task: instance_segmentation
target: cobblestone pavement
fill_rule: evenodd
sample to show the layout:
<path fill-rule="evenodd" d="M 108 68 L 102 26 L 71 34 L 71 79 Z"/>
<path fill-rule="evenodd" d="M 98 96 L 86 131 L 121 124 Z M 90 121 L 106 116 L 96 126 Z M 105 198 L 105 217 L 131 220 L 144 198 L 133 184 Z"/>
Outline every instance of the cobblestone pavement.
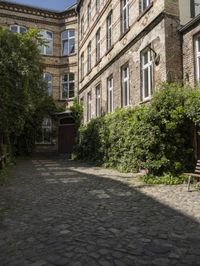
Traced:
<path fill-rule="evenodd" d="M 92 266 L 126 266 L 155 265 L 162 266 L 173 265 L 180 266 L 189 265 L 193 266 L 200 265 L 200 193 L 195 191 L 188 193 L 185 185 L 179 186 L 144 186 L 132 175 L 120 174 L 114 171 L 87 166 L 83 164 L 59 159 L 37 159 L 22 160 L 12 169 L 9 184 L 0 188 L 0 266 L 27 265 L 38 266 L 49 265 Z"/>

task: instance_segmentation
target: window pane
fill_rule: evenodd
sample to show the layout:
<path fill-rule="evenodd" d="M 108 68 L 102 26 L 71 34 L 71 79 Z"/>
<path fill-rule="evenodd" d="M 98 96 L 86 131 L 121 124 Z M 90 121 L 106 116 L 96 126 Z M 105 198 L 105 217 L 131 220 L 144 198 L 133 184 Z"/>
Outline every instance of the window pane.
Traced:
<path fill-rule="evenodd" d="M 63 77 L 63 81 L 66 82 L 68 81 L 68 75 L 64 75 Z"/>
<path fill-rule="evenodd" d="M 145 52 L 143 56 L 144 64 L 147 64 L 148 62 L 148 52 Z"/>
<path fill-rule="evenodd" d="M 74 39 L 70 39 L 69 42 L 69 53 L 71 54 L 75 52 L 75 48 Z"/>
<path fill-rule="evenodd" d="M 69 37 L 74 37 L 75 35 L 75 31 L 73 30 L 69 30 Z"/>
<path fill-rule="evenodd" d="M 52 50 L 53 45 L 51 41 L 47 43 L 46 52 L 46 54 L 51 55 L 52 53 L 53 48 Z"/>
<path fill-rule="evenodd" d="M 144 71 L 144 98 L 148 98 L 149 96 L 149 80 L 148 69 L 147 67 Z"/>
<path fill-rule="evenodd" d="M 69 79 L 70 81 L 74 81 L 74 74 L 73 73 L 69 73 Z"/>
<path fill-rule="evenodd" d="M 27 31 L 28 30 L 24 27 L 20 27 L 20 33 L 26 33 Z"/>
<path fill-rule="evenodd" d="M 62 33 L 62 39 L 67 39 L 68 37 L 68 33 L 69 32 L 65 31 L 63 32 Z"/>
<path fill-rule="evenodd" d="M 46 32 L 46 36 L 48 39 L 52 39 L 53 37 L 53 33 L 48 31 Z"/>
<path fill-rule="evenodd" d="M 62 87 L 62 99 L 67 99 L 68 97 L 68 84 L 63 84 Z"/>
<path fill-rule="evenodd" d="M 65 40 L 61 42 L 63 43 L 62 44 L 63 48 L 61 49 L 63 49 L 62 54 L 64 55 L 68 55 L 68 42 L 69 41 Z"/>
<path fill-rule="evenodd" d="M 69 98 L 73 98 L 74 96 L 74 83 L 70 83 L 69 86 Z"/>
<path fill-rule="evenodd" d="M 16 26 L 11 26 L 11 32 L 17 33 L 18 31 L 18 27 Z"/>

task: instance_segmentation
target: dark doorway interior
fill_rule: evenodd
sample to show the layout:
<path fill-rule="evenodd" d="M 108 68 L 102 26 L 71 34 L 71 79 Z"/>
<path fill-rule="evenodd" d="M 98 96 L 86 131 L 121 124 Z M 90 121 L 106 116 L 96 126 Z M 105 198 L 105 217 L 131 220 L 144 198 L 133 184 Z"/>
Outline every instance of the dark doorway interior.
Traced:
<path fill-rule="evenodd" d="M 76 134 L 76 129 L 75 124 L 73 118 L 69 117 L 65 117 L 67 118 L 62 118 L 60 121 L 58 139 L 58 153 L 61 154 L 71 154 L 73 150 L 75 142 Z"/>

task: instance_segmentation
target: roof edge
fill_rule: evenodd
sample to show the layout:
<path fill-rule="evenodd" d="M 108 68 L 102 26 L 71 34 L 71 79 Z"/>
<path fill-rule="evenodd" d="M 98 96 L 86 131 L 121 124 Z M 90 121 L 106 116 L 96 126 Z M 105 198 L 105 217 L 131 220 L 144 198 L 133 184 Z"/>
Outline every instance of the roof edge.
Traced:
<path fill-rule="evenodd" d="M 78 4 L 74 4 L 65 9 L 66 10 L 61 11 L 45 8 L 40 7 L 32 5 L 20 3 L 15 2 L 17 1 L 4 0 L 0 0 L 0 4 L 12 6 L 16 6 L 22 8 L 30 8 L 30 9 L 44 12 L 49 13 L 60 15 L 61 14 L 67 13 L 71 11 L 76 11 L 76 5 Z"/>

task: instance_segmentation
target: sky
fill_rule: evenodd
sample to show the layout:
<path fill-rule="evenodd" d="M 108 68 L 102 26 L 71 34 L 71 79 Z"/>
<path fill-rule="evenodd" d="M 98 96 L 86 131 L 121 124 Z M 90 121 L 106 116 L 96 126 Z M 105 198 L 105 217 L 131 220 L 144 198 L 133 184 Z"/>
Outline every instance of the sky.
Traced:
<path fill-rule="evenodd" d="M 66 8 L 76 3 L 76 0 L 11 0 L 9 1 L 18 3 L 27 4 L 33 6 L 45 8 L 51 9 L 59 11 L 63 11 Z"/>

